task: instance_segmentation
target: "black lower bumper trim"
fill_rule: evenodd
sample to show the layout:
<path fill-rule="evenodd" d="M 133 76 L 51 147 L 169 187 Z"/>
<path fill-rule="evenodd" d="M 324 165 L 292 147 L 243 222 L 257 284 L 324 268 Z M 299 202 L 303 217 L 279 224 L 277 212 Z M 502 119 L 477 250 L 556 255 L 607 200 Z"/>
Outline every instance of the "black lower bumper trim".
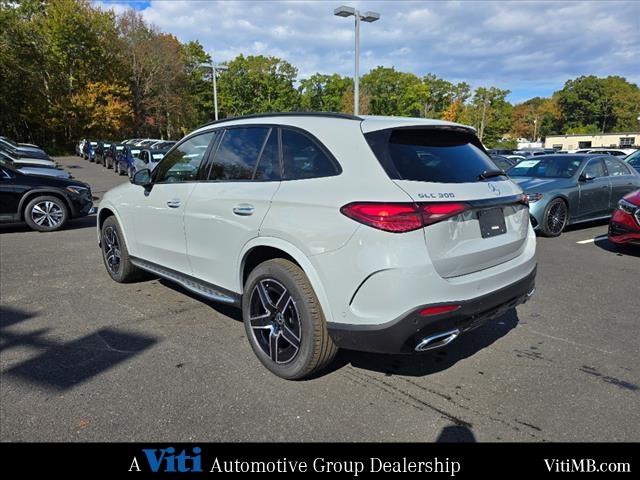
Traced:
<path fill-rule="evenodd" d="M 487 321 L 503 315 L 509 310 L 527 301 L 535 287 L 536 267 L 531 273 L 519 281 L 492 293 L 471 300 L 446 302 L 449 304 L 460 304 L 460 308 L 453 312 L 426 317 L 421 316 L 419 312 L 425 308 L 438 305 L 438 304 L 423 305 L 395 320 L 379 325 L 360 325 L 333 323 L 328 324 L 329 333 L 338 347 L 355 350 L 382 353 L 414 353 L 415 346 L 424 338 L 435 334 L 456 329 L 462 333 L 476 328 Z"/>

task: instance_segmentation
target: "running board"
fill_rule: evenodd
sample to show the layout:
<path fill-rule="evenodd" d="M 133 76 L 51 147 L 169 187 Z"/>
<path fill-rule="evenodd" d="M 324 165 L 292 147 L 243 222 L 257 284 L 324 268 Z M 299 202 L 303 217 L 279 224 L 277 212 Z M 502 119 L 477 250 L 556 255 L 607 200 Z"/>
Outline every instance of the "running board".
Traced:
<path fill-rule="evenodd" d="M 131 263 L 141 269 L 165 279 L 178 284 L 193 293 L 213 301 L 219 302 L 235 306 L 240 307 L 241 303 L 241 295 L 227 290 L 196 278 L 159 265 L 136 257 L 130 257 Z"/>

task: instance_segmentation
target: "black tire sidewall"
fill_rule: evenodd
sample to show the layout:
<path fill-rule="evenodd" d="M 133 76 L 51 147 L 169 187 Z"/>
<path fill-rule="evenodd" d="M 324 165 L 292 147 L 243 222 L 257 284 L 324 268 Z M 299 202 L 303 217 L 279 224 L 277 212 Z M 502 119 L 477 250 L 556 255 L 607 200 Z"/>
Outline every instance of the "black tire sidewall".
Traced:
<path fill-rule="evenodd" d="M 59 230 L 63 228 L 69 219 L 69 209 L 64 200 L 54 196 L 42 195 L 43 196 L 38 196 L 29 201 L 25 207 L 24 212 L 24 219 L 28 226 L 34 230 L 41 232 L 50 232 Z M 32 219 L 31 214 L 33 207 L 36 204 L 43 201 L 52 201 L 62 209 L 63 213 L 63 219 L 57 227 L 44 227 L 39 225 Z"/>
<path fill-rule="evenodd" d="M 248 278 L 242 301 L 242 311 L 245 330 L 253 351 L 260 360 L 270 371 L 279 376 L 288 379 L 297 379 L 304 375 L 313 354 L 314 344 L 314 327 L 308 302 L 306 296 L 290 273 L 284 268 L 279 265 L 270 262 L 266 262 L 255 268 Z M 291 295 L 298 311 L 301 331 L 301 343 L 300 348 L 295 357 L 289 364 L 276 364 L 271 359 L 261 348 L 257 343 L 249 323 L 249 306 L 252 292 L 257 282 L 270 277 L 284 285 Z"/>

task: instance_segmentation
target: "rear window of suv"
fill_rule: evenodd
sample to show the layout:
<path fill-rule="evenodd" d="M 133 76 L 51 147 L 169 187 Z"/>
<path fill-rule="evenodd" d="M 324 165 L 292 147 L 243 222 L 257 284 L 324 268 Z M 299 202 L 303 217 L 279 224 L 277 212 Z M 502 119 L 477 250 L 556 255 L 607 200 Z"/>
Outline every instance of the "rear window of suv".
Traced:
<path fill-rule="evenodd" d="M 482 172 L 500 170 L 482 148 L 476 137 L 469 132 L 460 130 L 448 130 L 433 128 L 400 128 L 372 132 L 364 134 L 370 146 L 390 178 L 395 179 L 443 183 L 460 183 L 475 182 L 479 180 L 479 176 Z M 506 179 L 506 177 L 497 177 L 492 180 Z"/>

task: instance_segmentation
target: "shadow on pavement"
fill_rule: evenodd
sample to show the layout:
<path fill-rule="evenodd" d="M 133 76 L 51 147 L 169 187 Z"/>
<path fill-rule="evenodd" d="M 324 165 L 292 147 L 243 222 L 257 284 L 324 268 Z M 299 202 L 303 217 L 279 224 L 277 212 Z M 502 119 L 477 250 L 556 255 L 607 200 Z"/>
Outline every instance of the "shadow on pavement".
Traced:
<path fill-rule="evenodd" d="M 477 441 L 471 429 L 465 426 L 452 425 L 443 428 L 435 441 L 437 443 L 476 443 Z"/>
<path fill-rule="evenodd" d="M 575 225 L 570 225 L 565 228 L 563 232 L 569 232 L 573 231 L 586 229 L 595 227 L 608 225 L 610 219 L 603 219 L 599 220 L 587 222 L 574 224 Z"/>
<path fill-rule="evenodd" d="M 96 228 L 96 214 L 87 216 L 69 220 L 62 230 L 59 230 L 59 232 L 69 230 L 73 230 L 87 228 Z M 0 224 L 0 234 L 11 233 L 32 232 L 35 234 L 49 235 L 47 234 L 56 234 L 57 232 L 38 232 L 33 230 L 25 223 L 10 223 L 8 224 Z"/>
<path fill-rule="evenodd" d="M 157 342 L 155 338 L 112 328 L 103 328 L 93 333 L 69 342 L 59 342 L 45 338 L 50 329 L 43 329 L 26 332 L 9 332 L 7 328 L 30 318 L 33 315 L 11 308 L 3 307 L 0 311 L 0 351 L 15 347 L 26 347 L 42 351 L 39 355 L 16 365 L 1 373 L 5 377 L 14 377 L 25 382 L 36 384 L 49 389 L 64 390 L 74 387 L 100 374 L 149 348 Z"/>
<path fill-rule="evenodd" d="M 503 316 L 488 322 L 484 325 L 472 331 L 465 333 L 449 345 L 433 351 L 420 354 L 392 355 L 369 353 L 345 350 L 340 350 L 334 362 L 317 375 L 321 376 L 350 364 L 353 368 L 362 369 L 384 373 L 388 376 L 399 375 L 420 377 L 436 373 L 447 369 L 464 359 L 491 345 L 517 326 L 519 320 L 516 309 L 512 309 Z"/>
<path fill-rule="evenodd" d="M 604 250 L 609 252 L 614 253 L 619 256 L 629 256 L 636 257 L 640 258 L 640 246 L 626 245 L 618 245 L 608 240 L 608 238 L 601 238 L 594 241 L 594 244 L 598 247 Z"/>

